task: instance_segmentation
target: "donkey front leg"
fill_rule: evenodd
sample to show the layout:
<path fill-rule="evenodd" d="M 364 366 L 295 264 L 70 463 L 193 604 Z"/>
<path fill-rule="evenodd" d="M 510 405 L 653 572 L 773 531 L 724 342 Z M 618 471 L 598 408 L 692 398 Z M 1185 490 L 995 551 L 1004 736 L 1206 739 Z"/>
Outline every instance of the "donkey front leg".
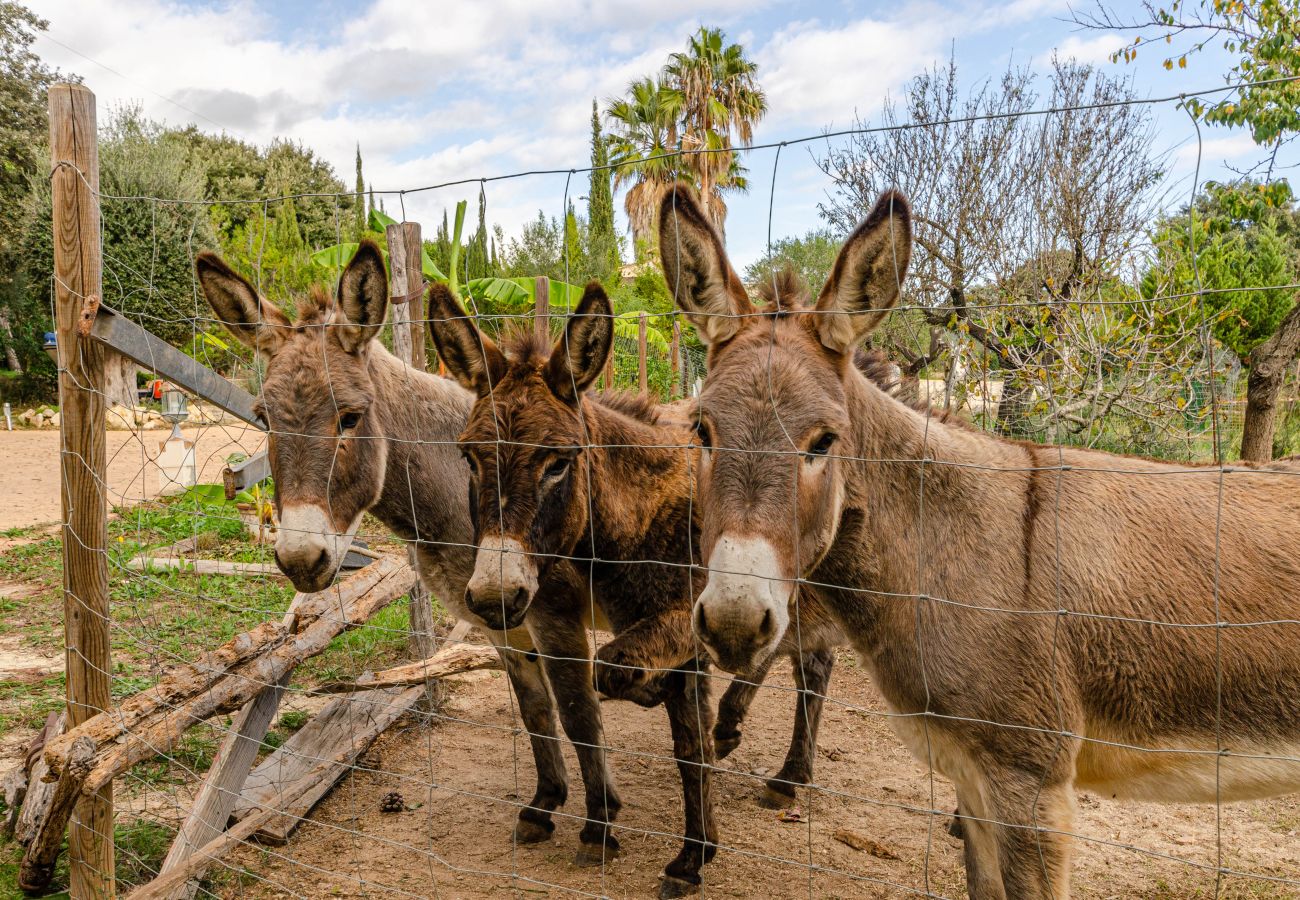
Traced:
<path fill-rule="evenodd" d="M 1074 795 L 1071 784 L 1041 784 L 1024 772 L 999 767 L 987 771 L 965 773 L 957 781 L 958 802 L 965 845 L 965 859 L 969 898 L 977 900 L 1069 900 L 1070 831 L 1073 823 Z"/>
<path fill-rule="evenodd" d="M 618 855 L 620 844 L 609 829 L 622 805 L 608 768 L 600 707 L 594 687 L 587 634 L 581 620 L 558 614 L 547 614 L 535 606 L 528 619 L 528 626 L 541 653 L 565 733 L 574 745 L 584 784 L 586 803 L 586 821 L 580 833 L 581 846 L 574 861 L 581 866 L 601 865 Z"/>
<path fill-rule="evenodd" d="M 655 705 L 663 700 L 661 686 L 649 684 L 694 656 L 694 643 L 689 609 L 673 609 L 660 614 L 649 616 L 622 630 L 612 640 L 600 647 L 595 660 L 596 689 L 610 697 L 641 702 L 640 695 L 651 694 Z"/>
<path fill-rule="evenodd" d="M 667 865 L 660 889 L 660 898 L 681 897 L 698 889 L 701 883 L 700 868 L 715 856 L 718 837 L 711 790 L 713 755 L 710 731 L 712 714 L 709 699 L 707 661 L 697 660 L 693 671 L 679 670 L 668 675 L 669 693 L 665 702 L 673 739 L 674 752 L 683 786 L 685 821 L 684 844 L 677 857 Z"/>
<path fill-rule="evenodd" d="M 759 801 L 762 806 L 779 809 L 788 806 L 795 800 L 797 789 L 811 783 L 819 722 L 834 662 L 834 649 L 826 648 L 802 653 L 797 649 L 791 652 L 796 689 L 794 728 L 788 753 L 782 768 L 775 776 L 767 781 L 765 790 Z"/>
<path fill-rule="evenodd" d="M 509 633 L 504 642 L 500 632 L 489 632 L 497 646 L 519 705 L 520 716 L 528 732 L 537 773 L 537 786 L 532 802 L 520 810 L 513 837 L 521 843 L 536 843 L 549 839 L 554 830 L 551 812 L 563 806 L 567 798 L 567 779 L 554 718 L 553 703 L 539 657 L 527 632 L 518 630 Z"/>
<path fill-rule="evenodd" d="M 777 655 L 773 653 L 762 663 L 746 674 L 734 677 L 719 702 L 718 715 L 713 731 L 716 759 L 724 759 L 739 746 L 742 740 L 742 726 L 758 689 L 764 682 Z"/>

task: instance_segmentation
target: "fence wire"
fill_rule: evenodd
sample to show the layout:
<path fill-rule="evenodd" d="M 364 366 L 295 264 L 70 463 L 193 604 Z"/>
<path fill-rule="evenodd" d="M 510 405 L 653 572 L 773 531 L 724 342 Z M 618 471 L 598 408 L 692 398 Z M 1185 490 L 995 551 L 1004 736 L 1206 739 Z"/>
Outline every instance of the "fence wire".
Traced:
<path fill-rule="evenodd" d="M 1075 889 L 1085 896 L 1300 895 L 1300 860 L 1285 845 L 1300 817 L 1294 797 L 1231 805 L 1223 798 L 1224 765 L 1256 764 L 1255 797 L 1296 786 L 1300 755 L 1291 722 L 1241 722 L 1229 713 L 1243 673 L 1224 664 L 1254 634 L 1263 654 L 1296 642 L 1300 613 L 1292 595 L 1268 594 L 1248 611 L 1221 601 L 1257 560 L 1220 557 L 1225 528 L 1242 531 L 1241 500 L 1251 491 L 1292 492 L 1299 469 L 1226 464 L 1242 425 L 1246 380 L 1240 361 L 1215 346 L 1207 300 L 1239 289 L 1205 286 L 1118 298 L 1098 284 L 1067 300 L 972 297 L 961 308 L 969 327 L 911 326 L 870 339 L 892 364 L 885 389 L 900 400 L 927 405 L 914 454 L 830 452 L 834 464 L 864 477 L 910 479 L 917 492 L 903 504 L 916 529 L 911 558 L 872 561 L 902 578 L 841 582 L 797 557 L 789 658 L 737 677 L 710 667 L 698 641 L 696 664 L 606 667 L 703 682 L 713 699 L 692 693 L 697 732 L 721 718 L 742 740 L 724 760 L 678 758 L 661 710 L 615 700 L 597 706 L 598 727 L 570 734 L 512 689 L 512 678 L 554 702 L 574 693 L 556 674 L 584 670 L 615 634 L 583 627 L 606 619 L 601 593 L 620 578 L 653 594 L 656 580 L 686 585 L 672 608 L 684 614 L 695 599 L 689 575 L 703 572 L 699 546 L 618 555 L 619 541 L 600 530 L 602 493 L 653 504 L 664 490 L 655 471 L 617 470 L 618 483 L 585 475 L 580 501 L 588 524 L 575 545 L 525 555 L 576 573 L 587 592 L 564 616 L 534 617 L 506 643 L 502 633 L 452 633 L 479 539 L 467 515 L 468 471 L 458 459 L 468 400 L 444 378 L 407 369 L 389 354 L 390 328 L 361 354 L 338 355 L 327 310 L 280 331 L 266 359 L 238 348 L 206 305 L 199 283 L 164 316 L 137 317 L 144 328 L 187 331 L 194 353 L 257 396 L 270 435 L 195 399 L 183 431 L 200 485 L 217 481 L 230 460 L 294 441 L 295 455 L 272 456 L 274 483 L 228 502 L 159 465 L 166 429 L 147 403 L 110 408 L 109 473 L 101 486 L 115 515 L 105 553 L 111 580 L 114 716 L 150 751 L 116 779 L 114 843 L 120 892 L 153 879 L 241 720 L 238 708 L 191 723 L 172 741 L 133 727 L 119 705 L 205 653 L 265 622 L 294 621 L 295 593 L 277 569 L 292 544 L 320 537 L 301 523 L 320 520 L 326 538 L 363 541 L 361 565 L 414 560 L 439 616 L 432 642 L 439 650 L 495 642 L 512 672 L 478 671 L 410 689 L 338 693 L 326 689 L 411 661 L 417 592 L 380 608 L 274 682 L 244 666 L 225 677 L 281 698 L 266 731 L 244 736 L 260 745 L 253 779 L 269 792 L 237 809 L 241 819 L 272 808 L 283 821 L 212 860 L 190 896 L 646 896 L 687 835 L 681 781 L 702 766 L 713 780 L 696 813 L 717 816 L 716 856 L 700 869 L 702 895 L 959 897 L 966 890 L 963 860 L 981 857 L 946 830 L 956 814 L 965 832 L 1032 847 L 1049 895 L 1062 887 L 1053 846 L 1072 840 Z M 779 318 L 771 316 L 764 379 L 773 417 L 786 446 L 717 445 L 703 456 L 689 423 L 734 410 L 708 406 L 709 356 L 676 313 L 655 324 L 660 341 L 615 336 L 598 388 L 649 395 L 657 403 L 631 431 L 643 441 L 593 440 L 620 411 L 581 406 L 581 452 L 675 461 L 689 520 L 703 516 L 697 476 L 719 457 L 806 459 L 777 380 Z M 1087 547 L 1069 545 L 1078 482 L 1108 475 L 1121 491 L 1163 491 L 1213 477 L 1213 571 L 1193 572 L 1209 590 L 1213 616 L 1198 621 L 1175 595 L 1144 604 L 1076 594 L 1081 556 L 1104 569 L 1124 524 L 1099 514 Z M 948 595 L 950 556 L 963 540 L 951 487 L 959 478 L 1037 484 L 1032 540 L 1051 540 L 1050 597 L 1000 583 L 1019 560 L 983 559 L 989 592 Z M 1170 711 L 1108 708 L 1104 688 L 1081 684 L 1079 633 L 1101 648 L 1126 640 L 1188 650 L 1185 660 L 1111 659 L 1105 676 L 1145 683 L 1154 671 L 1212 683 L 1211 720 L 1186 735 L 1142 729 Z M 1116 802 L 1094 790 L 1067 797 L 1077 816 L 1060 816 L 1052 768 L 1111 755 L 1149 774 L 1151 797 L 1213 758 L 1212 805 L 1163 808 Z M 965 777 L 960 734 L 1051 744 L 1048 757 L 986 758 L 990 772 L 1023 768 L 1028 817 L 953 789 Z M 888 649 L 914 676 L 906 703 L 880 683 L 860 621 L 814 618 L 811 593 L 905 617 L 909 640 Z M 1028 672 L 974 715 L 950 693 L 954 670 L 977 691 L 977 661 L 1007 654 L 1047 619 L 1046 672 Z M 980 315 L 1020 315 L 1022 345 L 1073 335 L 1067 350 L 989 360 L 968 338 Z M 573 865 L 584 826 L 584 778 L 597 778 L 603 753 L 614 780 L 592 789 L 603 804 L 624 804 L 598 857 Z M 504 532 L 511 459 L 572 447 L 503 436 L 501 419 L 490 416 L 499 530 Z M 132 204 L 151 208 L 156 252 L 158 214 L 176 215 L 192 235 L 215 203 L 99 193 L 105 224 Z M 1028 426 L 983 459 L 951 452 L 972 434 L 1001 430 L 1014 374 Z M 534 807 L 535 763 L 558 748 L 566 766 L 568 802 Z M 958 627 L 941 659 L 928 635 L 946 615 L 949 629 L 979 618 L 1004 646 L 965 646 Z M 749 147 L 750 159 L 772 152 L 768 247 L 783 147 L 888 130 L 873 127 Z M 105 253 L 104 285 L 155 293 L 154 276 Z M 472 178 L 385 194 L 411 193 L 518 178 L 565 173 L 564 210 L 576 168 Z M 319 484 L 325 519 L 287 518 L 284 503 Z M 312 804 L 281 802 L 304 772 L 335 787 Z M 896 264 L 902 299 L 886 327 L 928 314 Z M 549 813 L 555 834 L 534 844 L 515 825 L 520 814 Z M 265 224 L 277 204 L 317 197 L 339 202 L 346 194 L 299 194 L 255 200 Z M 547 652 L 562 624 L 585 634 L 580 652 Z M 1155 308 L 1193 326 L 1166 341 L 1148 315 Z M 493 314 L 487 334 L 532 327 L 529 314 Z M 1294 375 L 1281 395 L 1283 432 L 1300 414 Z M 1116 350 L 1114 321 L 1129 318 L 1150 330 Z M 1184 577 L 1191 551 L 1172 546 L 1157 566 Z M 1214 632 L 1212 671 L 1188 648 L 1206 628 Z M 1116 456 L 1079 457 L 1080 447 L 1172 458 L 1168 465 Z M 512 384 L 489 381 L 487 403 L 509 403 Z M 1047 698 L 1027 716 L 1014 700 L 1021 689 Z M 1048 118 L 1100 108 L 1082 104 L 1022 114 Z M 1296 525 L 1279 496 L 1277 518 L 1257 526 Z M 274 280 L 259 248 L 253 283 Z M 1173 104 L 1220 89 L 1126 104 Z M 1123 368 L 1123 353 L 1146 354 L 1136 375 Z M 359 409 L 367 416 L 359 434 L 340 420 Z M 426 330 L 452 325 L 446 318 L 415 314 Z M 965 117 L 895 129 L 939 128 L 973 120 Z M 565 342 L 564 321 L 552 316 L 549 339 Z M 1033 233 L 1024 242 L 1045 253 L 1051 236 Z M 339 592 L 322 618 L 347 614 Z M 188 707 L 161 696 L 161 707 L 182 716 Z M 307 740 L 330 715 L 344 723 Z M 1081 703 L 1093 730 L 1076 731 Z M 798 507 L 801 480 L 785 484 Z M 28 719 L 45 708 L 18 702 Z"/>

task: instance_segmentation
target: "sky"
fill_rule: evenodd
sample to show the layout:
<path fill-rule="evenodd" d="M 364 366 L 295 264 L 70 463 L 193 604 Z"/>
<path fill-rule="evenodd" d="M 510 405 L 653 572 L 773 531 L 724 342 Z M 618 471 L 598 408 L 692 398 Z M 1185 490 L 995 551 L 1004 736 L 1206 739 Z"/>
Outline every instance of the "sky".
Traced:
<path fill-rule="evenodd" d="M 469 199 L 472 224 L 481 179 L 538 169 L 561 172 L 484 183 L 488 220 L 514 235 L 539 212 L 560 217 L 567 196 L 583 209 L 588 175 L 567 173 L 589 163 L 591 102 L 619 96 L 633 79 L 654 73 L 700 24 L 723 28 L 757 63 L 770 110 L 754 131 L 756 144 L 790 141 L 878 119 L 881 104 L 916 74 L 953 55 L 965 84 L 997 76 L 1011 62 L 1044 71 L 1055 53 L 1131 75 L 1138 95 L 1152 98 L 1221 85 L 1227 66 L 1220 53 L 1167 73 L 1154 51 L 1128 67 L 1107 61 L 1123 37 L 1076 28 L 1065 0 L 908 0 L 888 2 L 745 0 L 486 0 L 250 3 L 112 0 L 112 4 L 82 0 L 36 0 L 29 5 L 51 24 L 35 48 L 52 66 L 80 74 L 99 100 L 101 122 L 116 107 L 137 102 L 153 120 L 231 134 L 259 145 L 278 137 L 302 142 L 330 162 L 346 185 L 353 185 L 355 147 L 360 144 L 367 179 L 383 196 L 388 213 L 424 224 L 427 234 L 457 200 Z M 759 257 L 771 241 L 821 226 L 816 203 L 825 200 L 831 182 L 815 165 L 827 144 L 821 139 L 781 150 L 757 149 L 746 155 L 752 190 L 729 199 L 728 250 L 738 269 Z M 1156 151 L 1168 155 L 1170 197 L 1189 196 L 1196 157 L 1195 128 L 1171 102 L 1155 108 Z M 1203 134 L 1201 178 L 1223 177 L 1260 159 L 1261 152 L 1244 132 L 1213 128 Z M 434 190 L 416 189 L 452 181 L 470 182 Z"/>

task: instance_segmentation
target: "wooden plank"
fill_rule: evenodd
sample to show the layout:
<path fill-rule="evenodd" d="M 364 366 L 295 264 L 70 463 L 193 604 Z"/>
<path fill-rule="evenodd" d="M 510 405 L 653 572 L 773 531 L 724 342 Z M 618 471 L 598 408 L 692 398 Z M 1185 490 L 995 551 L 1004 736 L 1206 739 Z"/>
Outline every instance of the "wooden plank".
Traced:
<path fill-rule="evenodd" d="M 159 871 L 160 876 L 185 865 L 194 852 L 219 836 L 225 828 L 281 702 L 283 691 L 292 675 L 290 671 L 272 688 L 266 689 L 242 708 L 216 755 L 197 796 Z M 190 900 L 198 893 L 201 871 L 170 894 L 169 900 Z M 293 625 L 299 606 L 309 595 L 298 593 L 294 597 L 281 623 L 287 629 Z"/>
<path fill-rule="evenodd" d="M 135 571 L 173 571 L 186 574 L 240 576 L 256 576 L 284 578 L 283 574 L 274 563 L 250 563 L 222 560 L 191 559 L 183 557 L 142 555 L 134 557 L 126 562 L 126 568 Z"/>
<path fill-rule="evenodd" d="M 537 335 L 549 342 L 549 278 L 545 276 L 536 276 L 535 281 L 535 293 L 534 326 Z"/>
<path fill-rule="evenodd" d="M 233 500 L 237 494 L 271 477 L 271 465 L 267 451 L 261 451 L 240 462 L 228 465 L 223 470 L 223 486 L 226 499 Z"/>
<path fill-rule="evenodd" d="M 402 689 L 374 689 L 336 699 L 324 708 L 305 726 L 260 764 L 250 776 L 232 814 L 234 821 L 241 821 L 261 808 L 275 808 L 280 814 L 259 828 L 253 837 L 265 843 L 282 845 L 310 811 L 352 767 L 357 759 L 379 735 L 423 696 L 423 684 Z M 316 770 L 320 759 L 333 759 L 332 764 L 323 774 Z"/>
<path fill-rule="evenodd" d="M 105 351 L 95 342 L 84 339 L 78 326 L 86 301 L 102 297 L 102 272 L 96 106 L 94 94 L 83 85 L 59 83 L 49 89 L 55 319 L 61 420 L 61 483 L 64 620 L 69 727 L 74 727 L 111 707 L 106 516 Z M 80 898 L 112 897 L 114 892 L 113 808 L 111 784 L 95 795 L 77 798 L 69 839 L 71 895 Z M 22 875 L 25 888 L 43 890 L 53 873 L 53 858 L 36 860 L 30 868 L 25 857 Z M 63 826 L 59 822 L 52 852 L 57 857 Z"/>
<path fill-rule="evenodd" d="M 267 430 L 267 424 L 253 412 L 255 397 L 206 366 L 178 350 L 128 319 L 101 305 L 90 332 L 90 336 L 164 379 L 172 382 L 261 430 Z"/>

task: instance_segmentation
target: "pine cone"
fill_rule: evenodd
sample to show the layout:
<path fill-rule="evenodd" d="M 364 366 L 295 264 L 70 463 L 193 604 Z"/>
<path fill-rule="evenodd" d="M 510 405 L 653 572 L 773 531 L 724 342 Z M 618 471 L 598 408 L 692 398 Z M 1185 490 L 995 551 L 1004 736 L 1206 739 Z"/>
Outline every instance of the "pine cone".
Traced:
<path fill-rule="evenodd" d="M 395 813 L 405 811 L 405 803 L 404 799 L 400 793 L 396 791 L 391 791 L 382 798 L 380 806 L 381 811 L 387 813 Z"/>

